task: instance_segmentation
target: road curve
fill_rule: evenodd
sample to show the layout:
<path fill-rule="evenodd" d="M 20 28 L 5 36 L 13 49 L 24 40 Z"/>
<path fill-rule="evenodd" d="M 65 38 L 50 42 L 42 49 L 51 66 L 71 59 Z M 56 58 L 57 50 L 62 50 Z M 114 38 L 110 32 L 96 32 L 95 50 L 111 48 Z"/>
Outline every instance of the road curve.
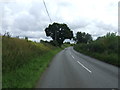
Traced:
<path fill-rule="evenodd" d="M 36 88 L 118 88 L 118 68 L 114 66 L 100 61 L 92 58 L 90 57 L 77 52 L 74 49 L 73 51 L 73 47 L 69 47 L 63 50 L 54 57 L 48 68 L 43 74 L 39 81 L 38 82 L 36 86 Z"/>

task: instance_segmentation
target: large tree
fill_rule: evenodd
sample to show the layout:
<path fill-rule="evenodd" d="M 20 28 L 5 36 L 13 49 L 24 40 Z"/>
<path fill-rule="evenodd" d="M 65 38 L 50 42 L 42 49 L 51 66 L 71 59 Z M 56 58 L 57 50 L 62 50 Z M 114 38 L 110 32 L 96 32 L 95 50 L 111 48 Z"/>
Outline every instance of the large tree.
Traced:
<path fill-rule="evenodd" d="M 54 41 L 58 43 L 60 47 L 62 45 L 64 40 L 67 39 L 72 39 L 73 37 L 73 33 L 67 25 L 65 24 L 53 23 L 51 26 L 51 24 L 45 29 L 46 35 L 46 36 L 50 36 L 53 40 Z"/>

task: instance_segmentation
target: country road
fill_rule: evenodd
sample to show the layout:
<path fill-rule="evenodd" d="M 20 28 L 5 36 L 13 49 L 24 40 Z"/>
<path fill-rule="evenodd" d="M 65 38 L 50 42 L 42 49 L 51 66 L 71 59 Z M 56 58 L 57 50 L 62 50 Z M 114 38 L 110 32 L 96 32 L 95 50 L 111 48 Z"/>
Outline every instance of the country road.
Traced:
<path fill-rule="evenodd" d="M 118 88 L 118 68 L 112 65 L 110 65 L 106 63 L 100 61 L 84 55 L 73 50 L 73 47 L 69 47 L 63 50 L 54 57 L 48 68 L 43 74 L 39 81 L 38 82 L 36 86 L 36 88 Z"/>

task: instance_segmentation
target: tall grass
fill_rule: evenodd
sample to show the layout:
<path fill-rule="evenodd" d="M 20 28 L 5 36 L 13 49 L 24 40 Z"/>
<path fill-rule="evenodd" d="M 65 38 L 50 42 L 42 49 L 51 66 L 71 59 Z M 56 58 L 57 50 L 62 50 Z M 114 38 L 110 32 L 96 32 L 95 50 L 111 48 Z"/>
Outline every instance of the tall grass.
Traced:
<path fill-rule="evenodd" d="M 29 42 L 25 40 L 14 38 L 3 37 L 2 40 L 2 45 L 3 43 L 2 50 L 2 60 L 3 58 L 2 62 L 3 68 L 2 66 L 3 73 L 6 73 L 12 70 L 18 69 L 19 68 L 23 65 L 29 62 L 29 60 L 37 56 L 41 56 L 42 55 L 51 49 L 55 47 L 49 46 L 50 47 L 44 46 L 45 45 L 38 43 L 40 44 L 33 42 Z"/>
<path fill-rule="evenodd" d="M 2 72 L 3 72 L 2 75 L 3 76 L 2 78 L 3 88 L 29 88 L 34 87 L 36 82 L 49 63 L 53 56 L 61 50 L 63 49 L 56 47 L 55 47 L 48 44 L 37 43 L 28 41 L 28 40 L 13 38 L 8 37 L 4 36 L 2 39 Z"/>
<path fill-rule="evenodd" d="M 61 49 L 59 48 L 53 51 L 50 51 L 46 53 L 42 56 L 34 58 L 31 60 L 25 65 L 25 64 L 20 68 L 5 74 L 4 73 L 3 80 L 3 88 L 33 88 L 35 87 L 37 82 L 44 71 L 48 66 L 54 55 L 60 51 Z"/>

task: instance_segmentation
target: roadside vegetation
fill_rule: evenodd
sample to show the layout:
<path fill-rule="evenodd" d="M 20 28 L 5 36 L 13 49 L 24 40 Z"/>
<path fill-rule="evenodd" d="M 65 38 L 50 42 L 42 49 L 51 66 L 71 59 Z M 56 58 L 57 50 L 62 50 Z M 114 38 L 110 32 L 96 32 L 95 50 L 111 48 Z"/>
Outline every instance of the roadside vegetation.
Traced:
<path fill-rule="evenodd" d="M 40 42 L 36 42 L 30 41 L 29 42 L 28 37 L 23 38 L 25 39 L 20 39 L 19 36 L 14 37 L 16 38 L 11 37 L 11 36 L 8 32 L 3 35 L 2 38 L 2 87 L 5 88 L 34 88 L 37 82 L 42 74 L 49 65 L 50 62 L 55 55 L 63 49 L 70 46 L 74 46 L 74 49 L 79 52 L 91 56 L 95 58 L 106 62 L 117 66 L 120 66 L 120 62 L 118 62 L 118 56 L 120 56 L 120 50 L 118 50 L 118 47 L 120 47 L 120 44 L 118 43 L 120 40 L 120 36 L 118 36 L 114 33 L 109 33 L 106 35 L 102 37 L 99 37 L 95 40 L 93 40 L 90 34 L 83 32 L 77 32 L 76 37 L 73 37 L 73 33 L 66 24 L 52 23 L 54 24 L 51 24 L 46 28 L 45 29 L 46 36 L 51 37 L 52 39 L 50 42 L 46 41 L 40 40 Z M 63 43 L 65 39 L 71 39 L 73 38 L 77 43 L 75 44 L 70 44 L 70 42 Z"/>
<path fill-rule="evenodd" d="M 55 55 L 64 48 L 68 46 L 64 45 L 60 48 L 61 47 L 56 47 L 46 42 L 47 43 L 43 42 L 39 43 L 33 42 L 28 40 L 28 38 L 23 39 L 15 38 L 11 38 L 11 37 L 7 35 L 2 37 L 2 87 L 5 88 L 34 88 L 37 81 L 40 77 L 42 73 L 48 66 L 54 55 Z"/>
<path fill-rule="evenodd" d="M 52 23 L 54 24 L 51 24 L 46 28 L 45 29 L 46 36 L 48 36 L 52 38 L 53 40 L 49 41 L 51 42 L 40 40 L 40 43 L 29 41 L 27 36 L 23 39 L 19 39 L 19 36 L 14 37 L 16 38 L 11 37 L 10 33 L 9 32 L 5 33 L 2 37 L 2 77 L 2 87 L 5 88 L 34 88 L 37 81 L 40 77 L 42 73 L 49 65 L 49 64 L 53 57 L 55 55 L 60 51 L 65 48 L 71 46 L 69 42 L 69 44 L 67 43 L 63 44 L 63 41 L 66 39 L 70 39 L 73 37 L 73 33 L 66 24 Z"/>
<path fill-rule="evenodd" d="M 95 40 L 92 40 L 90 35 L 89 38 L 90 36 L 89 40 L 87 37 L 86 42 L 82 42 L 81 38 L 82 39 L 82 38 L 85 39 L 85 38 L 82 37 L 80 38 L 79 39 L 80 35 L 79 37 L 77 32 L 76 38 L 75 38 L 77 42 L 77 43 L 74 47 L 75 50 L 81 53 L 83 53 L 90 56 L 105 62 L 111 64 L 116 65 L 114 66 L 119 66 L 120 68 L 120 62 L 118 60 L 118 56 L 120 56 L 120 50 L 117 50 L 120 48 L 120 44 L 117 42 L 120 42 L 120 36 L 118 36 L 114 33 L 107 33 L 105 36 L 99 37 Z M 84 41 L 86 40 L 83 40 Z"/>

